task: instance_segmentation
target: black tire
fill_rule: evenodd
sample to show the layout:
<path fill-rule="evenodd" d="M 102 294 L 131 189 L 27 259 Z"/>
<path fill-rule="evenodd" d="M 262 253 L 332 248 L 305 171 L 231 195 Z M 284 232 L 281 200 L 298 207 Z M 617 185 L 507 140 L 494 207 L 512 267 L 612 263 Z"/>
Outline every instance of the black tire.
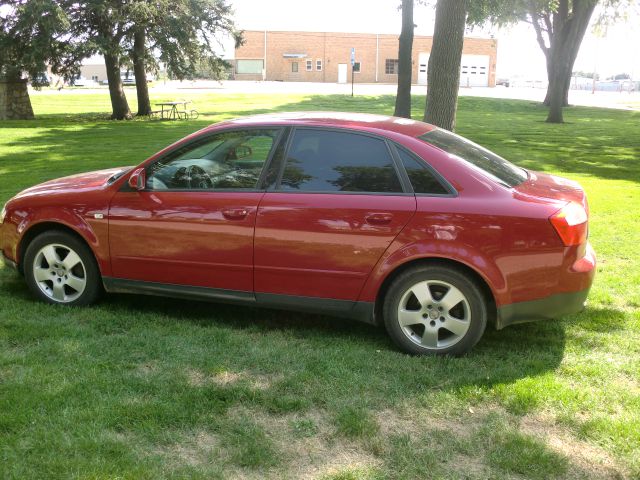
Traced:
<path fill-rule="evenodd" d="M 383 306 L 383 316 L 386 329 L 395 344 L 407 353 L 421 355 L 461 355 L 469 352 L 479 340 L 484 332 L 487 322 L 487 302 L 481 290 L 474 279 L 460 269 L 438 265 L 411 268 L 400 274 L 392 283 L 385 296 Z M 441 286 L 437 282 L 455 287 L 464 297 L 465 302 L 457 303 L 456 312 L 464 311 L 465 315 L 461 318 L 468 322 L 466 333 L 456 335 L 438 323 L 445 317 L 438 317 L 432 320 L 427 313 L 422 314 L 423 310 L 416 310 L 424 320 L 425 325 L 406 326 L 402 327 L 399 320 L 399 309 L 401 301 L 418 302 L 418 306 L 422 305 L 416 297 L 412 298 L 408 292 L 413 287 L 425 281 L 436 282 L 434 288 L 442 288 L 446 295 L 446 286 Z M 426 331 L 428 323 L 433 325 L 432 330 L 436 331 L 437 344 L 441 344 L 440 335 L 450 336 L 442 341 L 443 345 L 432 348 L 421 344 L 419 330 Z M 434 303 L 427 312 L 437 313 L 438 301 L 427 303 Z M 431 292 L 432 287 L 428 287 L 432 296 L 442 294 L 437 291 Z M 447 341 L 456 343 L 447 345 Z M 405 333 L 408 330 L 414 334 Z"/>
<path fill-rule="evenodd" d="M 25 253 L 23 270 L 26 283 L 33 294 L 42 301 L 53 304 L 75 305 L 79 306 L 92 304 L 99 298 L 103 291 L 100 271 L 92 251 L 83 241 L 68 233 L 56 230 L 51 230 L 38 235 L 29 245 Z M 42 282 L 37 282 L 34 273 L 34 265 L 39 252 L 45 247 L 50 245 L 56 245 L 61 247 L 58 251 L 67 249 L 76 253 L 81 261 L 81 270 L 84 274 L 84 290 L 80 293 L 76 292 L 69 299 L 57 300 L 49 295 L 39 286 Z M 52 273 L 53 283 L 58 277 Z"/>

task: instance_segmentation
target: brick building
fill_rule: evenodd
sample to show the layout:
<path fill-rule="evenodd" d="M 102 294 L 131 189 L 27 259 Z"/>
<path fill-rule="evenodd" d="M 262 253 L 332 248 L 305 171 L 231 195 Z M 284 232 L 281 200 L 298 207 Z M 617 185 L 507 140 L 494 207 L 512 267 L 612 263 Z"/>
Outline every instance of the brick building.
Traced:
<path fill-rule="evenodd" d="M 236 80 L 298 81 L 338 83 L 347 83 L 351 81 L 351 50 L 355 48 L 355 82 L 360 83 L 397 83 L 398 36 L 386 34 L 268 31 L 245 31 L 245 44 L 236 49 L 234 63 Z M 497 43 L 496 39 L 474 38 L 465 38 L 461 66 L 460 86 L 495 86 Z M 413 45 L 413 63 L 412 83 L 417 84 L 427 84 L 427 65 L 433 37 L 415 35 Z"/>

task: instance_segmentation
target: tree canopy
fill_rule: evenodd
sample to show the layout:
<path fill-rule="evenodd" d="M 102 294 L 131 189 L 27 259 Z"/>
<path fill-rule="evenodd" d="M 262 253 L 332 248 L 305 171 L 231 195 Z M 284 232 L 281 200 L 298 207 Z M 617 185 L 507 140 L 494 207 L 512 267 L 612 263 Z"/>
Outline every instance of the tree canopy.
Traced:
<path fill-rule="evenodd" d="M 80 63 L 87 50 L 69 34 L 69 20 L 65 11 L 56 0 L 10 0 L 1 2 L 5 9 L 0 16 L 0 77 L 13 81 L 21 78 L 25 74 L 36 81 L 50 68 L 53 73 L 68 77 L 78 72 Z"/>
<path fill-rule="evenodd" d="M 170 75 L 177 79 L 192 78 L 204 65 L 214 78 L 220 78 L 228 64 L 215 53 L 221 41 L 220 36 L 227 35 L 231 36 L 237 46 L 242 42 L 242 36 L 233 23 L 231 6 L 224 0 L 160 0 L 153 2 L 138 0 L 131 3 L 129 13 L 132 25 L 125 40 L 134 68 L 138 93 L 138 115 L 145 115 L 151 111 L 148 96 L 146 77 L 146 70 L 157 70 L 157 61 L 162 62 Z"/>
<path fill-rule="evenodd" d="M 120 71 L 123 66 L 133 63 L 139 97 L 138 112 L 143 115 L 150 113 L 146 76 L 146 71 L 156 69 L 158 60 L 164 64 L 171 75 L 180 79 L 186 78 L 193 74 L 200 62 L 206 61 L 219 72 L 226 64 L 214 53 L 220 32 L 231 34 L 236 42 L 240 42 L 241 36 L 233 24 L 231 8 L 225 0 L 81 0 L 58 0 L 69 17 L 71 34 L 85 44 L 90 52 L 104 55 L 113 111 L 112 118 L 118 119 L 129 118 L 131 114 L 122 85 Z"/>

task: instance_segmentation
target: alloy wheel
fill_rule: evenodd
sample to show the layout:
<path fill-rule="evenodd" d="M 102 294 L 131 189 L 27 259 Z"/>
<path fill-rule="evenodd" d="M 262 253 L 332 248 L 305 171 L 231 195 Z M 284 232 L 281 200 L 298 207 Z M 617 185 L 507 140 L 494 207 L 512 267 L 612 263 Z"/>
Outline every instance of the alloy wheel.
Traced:
<path fill-rule="evenodd" d="M 405 291 L 399 302 L 397 316 L 398 322 L 404 335 L 417 345 L 433 350 L 441 350 L 452 346 L 459 342 L 467 333 L 471 324 L 471 311 L 469 302 L 461 290 L 449 283 L 438 280 L 430 280 L 416 283 Z"/>
<path fill-rule="evenodd" d="M 79 255 L 72 249 L 67 246 L 59 244 L 50 244 L 43 247 L 36 253 L 33 265 L 33 276 L 38 287 L 49 298 L 58 303 L 68 303 L 72 302 L 81 296 L 87 285 L 87 279 L 86 268 Z"/>

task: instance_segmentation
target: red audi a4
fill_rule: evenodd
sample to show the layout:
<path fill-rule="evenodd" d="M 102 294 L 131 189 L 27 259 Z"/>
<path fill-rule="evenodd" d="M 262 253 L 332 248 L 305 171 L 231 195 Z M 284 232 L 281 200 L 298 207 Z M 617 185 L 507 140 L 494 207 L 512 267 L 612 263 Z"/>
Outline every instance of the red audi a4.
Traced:
<path fill-rule="evenodd" d="M 51 304 L 85 305 L 94 302 L 103 291 L 161 295 L 325 313 L 383 325 L 400 349 L 413 354 L 463 354 L 477 344 L 489 322 L 499 329 L 518 322 L 553 318 L 582 310 L 595 273 L 595 255 L 588 242 L 588 209 L 585 193 L 576 182 L 517 167 L 492 152 L 457 135 L 422 122 L 377 115 L 334 113 L 296 113 L 247 117 L 215 124 L 174 143 L 137 166 L 92 172 L 50 181 L 21 192 L 7 203 L 1 215 L 0 246 L 5 263 L 21 271 L 34 295 Z"/>

